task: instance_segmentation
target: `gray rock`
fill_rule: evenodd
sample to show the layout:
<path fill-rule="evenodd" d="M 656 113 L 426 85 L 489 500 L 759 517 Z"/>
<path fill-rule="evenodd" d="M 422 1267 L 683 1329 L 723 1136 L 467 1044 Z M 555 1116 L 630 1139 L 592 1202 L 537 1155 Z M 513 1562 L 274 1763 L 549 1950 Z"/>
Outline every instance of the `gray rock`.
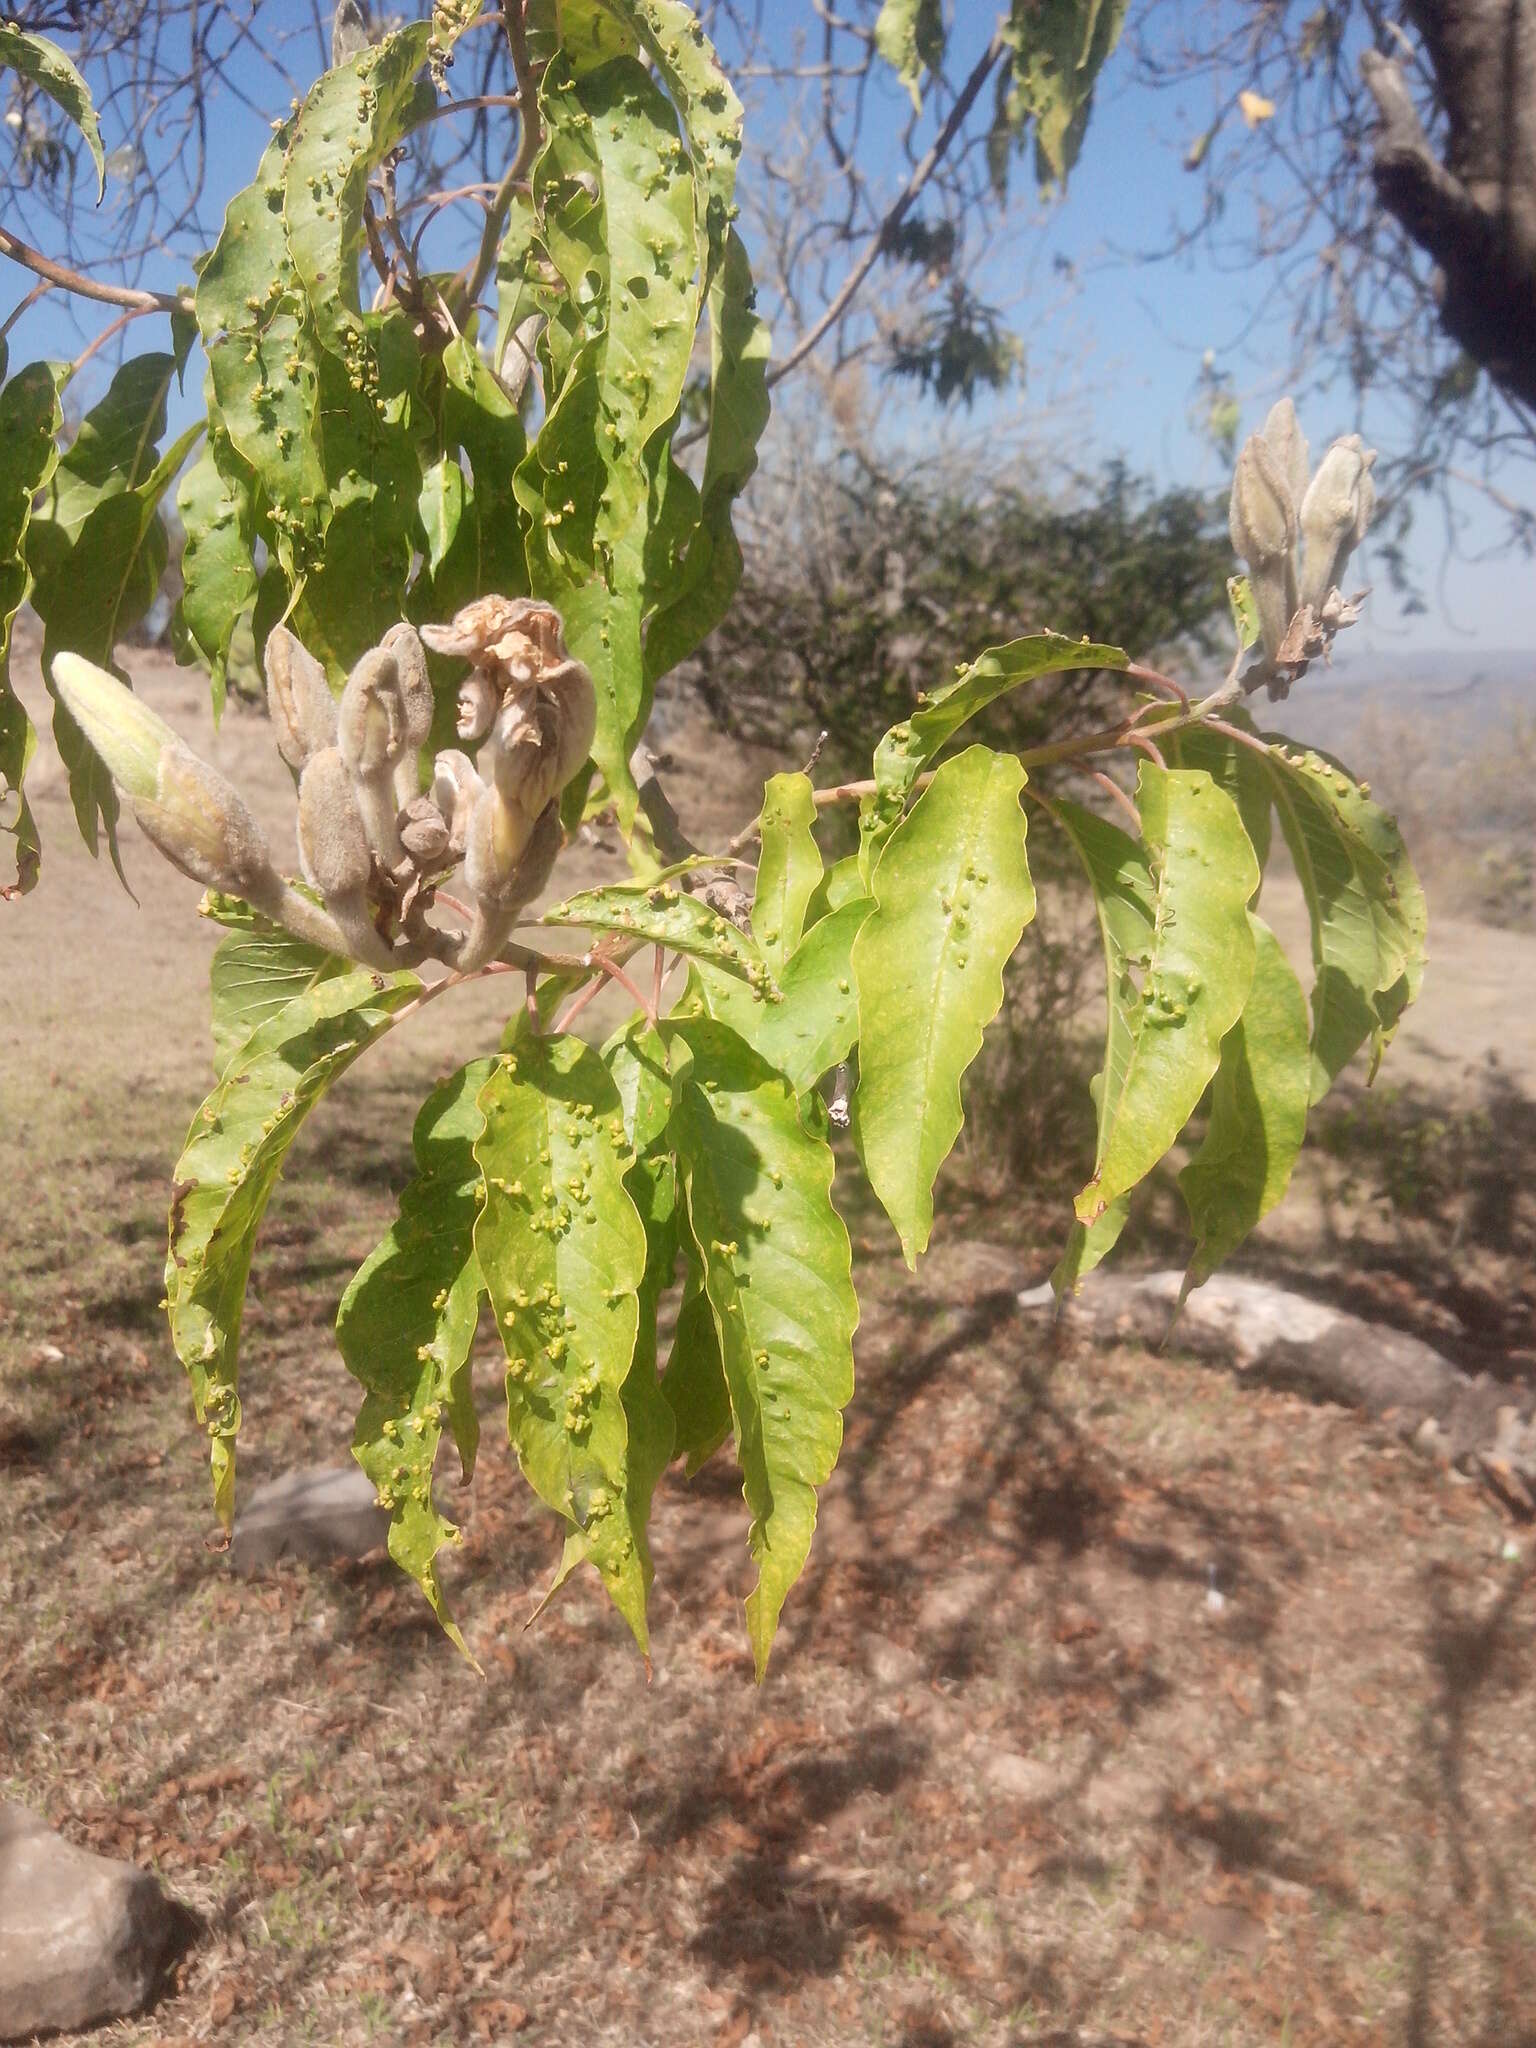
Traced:
<path fill-rule="evenodd" d="M 390 1515 L 377 1505 L 374 1485 L 358 1465 L 301 1467 L 251 1493 L 235 1522 L 230 1553 L 234 1570 L 247 1576 L 287 1557 L 315 1564 L 361 1557 L 386 1541 Z"/>
<path fill-rule="evenodd" d="M 69 1845 L 25 1806 L 0 1803 L 0 2041 L 20 2041 L 48 2031 L 80 2029 L 140 2011 L 154 1996 L 169 1966 L 186 1946 L 196 1925 L 190 1913 L 165 1895 L 151 1873 Z"/>

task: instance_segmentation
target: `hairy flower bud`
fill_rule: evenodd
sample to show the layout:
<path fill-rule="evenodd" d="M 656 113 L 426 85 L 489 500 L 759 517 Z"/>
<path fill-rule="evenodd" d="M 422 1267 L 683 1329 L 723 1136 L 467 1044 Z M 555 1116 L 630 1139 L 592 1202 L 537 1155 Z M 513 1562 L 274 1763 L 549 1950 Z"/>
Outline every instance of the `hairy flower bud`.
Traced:
<path fill-rule="evenodd" d="M 180 743 L 178 735 L 118 678 L 76 654 L 65 652 L 53 657 L 51 671 L 57 693 L 120 789 L 131 798 L 154 796 L 161 753 L 167 745 Z"/>
<path fill-rule="evenodd" d="M 397 827 L 406 852 L 419 870 L 429 873 L 448 864 L 452 857 L 450 823 L 431 795 L 419 795 L 402 808 L 397 818 Z"/>
<path fill-rule="evenodd" d="M 518 805 L 531 819 L 538 816 L 563 785 L 560 773 L 564 721 L 559 702 L 544 691 L 510 696 L 496 719 L 489 745 L 482 756 L 505 802 Z"/>
<path fill-rule="evenodd" d="M 191 751 L 176 733 L 113 675 L 76 655 L 64 652 L 53 659 L 52 678 L 63 702 L 125 796 L 144 833 L 171 862 L 195 880 L 242 896 L 274 876 L 264 836 L 239 794 L 225 778 Z"/>
<path fill-rule="evenodd" d="M 278 625 L 268 635 L 264 656 L 268 703 L 279 753 L 289 767 L 297 772 L 311 756 L 336 743 L 337 707 L 321 664 L 286 627 Z"/>
<path fill-rule="evenodd" d="M 489 905 L 501 905 L 516 895 L 518 867 L 532 835 L 536 817 L 517 802 L 507 802 L 493 784 L 477 798 L 468 821 L 464 861 L 465 882 L 474 897 Z"/>
<path fill-rule="evenodd" d="M 450 849 L 457 858 L 464 855 L 470 816 L 485 787 L 473 761 L 460 750 L 446 750 L 436 755 L 430 799 L 448 823 L 450 838 Z"/>
<path fill-rule="evenodd" d="M 1337 587 L 1351 553 L 1363 537 L 1375 507 L 1376 495 L 1371 471 L 1376 451 L 1366 449 L 1359 434 L 1336 439 L 1324 456 L 1302 502 L 1300 520 L 1303 543 L 1303 563 L 1300 589 L 1303 602 L 1320 612 L 1330 589 Z"/>
<path fill-rule="evenodd" d="M 1235 467 L 1229 514 L 1230 533 L 1234 550 L 1253 567 L 1285 555 L 1294 544 L 1297 532 L 1296 504 L 1282 462 L 1262 435 L 1251 436 L 1245 444 Z"/>
<path fill-rule="evenodd" d="M 1299 508 L 1307 487 L 1310 460 L 1308 445 L 1301 428 L 1293 401 L 1287 395 L 1270 408 L 1261 436 L 1272 453 L 1288 488 L 1291 503 Z"/>
<path fill-rule="evenodd" d="M 494 957 L 522 911 L 546 887 L 563 842 L 558 805 L 550 803 L 528 830 L 520 857 L 492 894 L 475 890 L 475 915 L 454 963 L 461 973 L 473 970 Z M 488 827 L 491 807 L 502 807 L 498 792 L 491 787 L 477 806 L 471 828 L 471 847 L 476 850 L 482 826 Z M 472 889 L 479 864 L 473 853 L 465 858 L 465 876 Z"/>
<path fill-rule="evenodd" d="M 596 733 L 597 713 L 596 693 L 592 678 L 585 666 L 570 659 L 556 676 L 546 678 L 545 686 L 556 694 L 561 704 L 562 718 L 559 775 L 559 787 L 563 789 L 579 771 L 590 754 Z"/>
<path fill-rule="evenodd" d="M 382 644 L 366 653 L 356 664 L 343 691 L 338 714 L 337 745 L 356 782 L 359 805 L 371 844 L 391 868 L 406 858 L 395 823 L 399 803 L 417 792 L 416 753 L 429 734 L 432 716 L 432 695 L 421 644 L 411 626 L 393 627 Z"/>
<path fill-rule="evenodd" d="M 353 778 L 338 749 L 332 747 L 315 754 L 303 769 L 298 792 L 297 836 L 300 865 L 306 879 L 329 903 L 333 898 L 360 897 L 366 889 L 372 870 L 370 847 L 357 800 Z"/>

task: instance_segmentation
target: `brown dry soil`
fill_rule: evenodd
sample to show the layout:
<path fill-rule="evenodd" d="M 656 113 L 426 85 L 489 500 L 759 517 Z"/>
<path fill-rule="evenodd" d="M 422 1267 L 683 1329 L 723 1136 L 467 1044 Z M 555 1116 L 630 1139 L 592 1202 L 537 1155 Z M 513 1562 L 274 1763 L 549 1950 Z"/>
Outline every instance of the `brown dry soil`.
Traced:
<path fill-rule="evenodd" d="M 463 1518 L 450 1589 L 487 1677 L 460 1663 L 386 1559 L 238 1582 L 212 1548 L 201 1446 L 157 1310 L 169 1165 L 208 1073 L 201 968 L 216 936 L 191 914 L 196 893 L 124 831 L 137 908 L 78 849 L 57 773 L 42 763 L 43 887 L 0 913 L 0 1117 L 9 1165 L 0 1239 L 0 1796 L 25 1799 L 77 1841 L 152 1865 L 204 1926 L 158 2010 L 105 2036 L 120 2043 L 576 2043 L 728 2048 L 1025 2043 L 1505 2048 L 1536 2045 L 1536 1607 L 1531 1536 L 1472 1485 L 1414 1460 L 1388 1429 L 1141 1349 L 1056 1351 L 1011 1305 L 1050 1265 L 1066 1182 L 999 1194 L 974 1146 L 956 1163 L 947 1228 L 916 1281 L 902 1275 L 876 1218 L 857 1223 L 865 1313 L 847 1446 L 765 1687 L 754 1689 L 740 1623 L 744 1515 L 727 1458 L 659 1494 L 653 1679 L 593 1585 L 577 1584 L 525 1634 L 557 1544 L 491 1427 L 497 1374 L 482 1353 L 487 1445 Z M 1437 927 L 1432 984 L 1374 1098 L 1353 1091 L 1325 1121 L 1297 1195 L 1246 1259 L 1515 1375 L 1531 1368 L 1531 1102 L 1522 1085 L 1536 994 L 1536 941 L 1448 919 Z M 385 1225 L 405 1172 L 411 1106 L 431 1079 L 494 1033 L 501 989 L 433 1006 L 349 1077 L 300 1146 L 259 1248 L 247 1321 L 246 1485 L 301 1461 L 345 1458 L 353 1400 L 327 1329 L 343 1281 Z M 276 825 L 286 785 L 259 723 L 231 714 L 215 746 L 195 679 L 141 660 L 149 698 L 238 771 Z M 722 788 L 714 744 L 677 763 L 679 805 L 704 835 L 751 811 L 746 780 Z M 1167 1258 L 1167 1180 L 1148 1202 L 1131 1254 Z"/>

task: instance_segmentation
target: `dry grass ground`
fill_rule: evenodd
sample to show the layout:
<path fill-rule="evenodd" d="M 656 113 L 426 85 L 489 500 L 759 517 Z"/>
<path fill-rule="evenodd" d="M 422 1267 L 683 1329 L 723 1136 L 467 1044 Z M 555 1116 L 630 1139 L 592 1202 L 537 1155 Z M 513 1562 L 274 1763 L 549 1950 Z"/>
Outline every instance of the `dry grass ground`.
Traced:
<path fill-rule="evenodd" d="M 522 1624 L 555 1559 L 555 1538 L 496 1442 L 494 1359 L 482 1353 L 487 1435 L 451 1588 L 487 1680 L 460 1664 L 387 1561 L 238 1582 L 211 1551 L 202 1454 L 156 1308 L 168 1169 L 207 1072 L 196 897 L 127 834 L 138 911 L 79 852 L 58 784 L 43 792 L 44 886 L 1 922 L 0 1112 L 10 1164 L 0 1243 L 0 1796 L 26 1799 L 78 1841 L 154 1865 L 206 1927 L 158 2012 L 105 2037 L 121 2043 L 629 2043 L 665 2048 L 1012 2048 L 1012 2044 L 1532 2048 L 1536 2041 L 1536 1604 L 1531 1539 L 1473 1487 L 1417 1463 L 1382 1429 L 1141 1350 L 1057 1353 L 1011 1306 L 1049 1263 L 1056 1189 L 964 1204 L 916 1282 L 900 1273 L 873 1218 L 861 1225 L 860 1390 L 816 1545 L 764 1689 L 754 1690 L 739 1620 L 745 1518 L 727 1460 L 661 1490 L 653 1682 L 596 1590 L 578 1582 L 531 1633 Z M 1519 1083 L 1536 981 L 1535 943 L 1461 923 L 1436 932 L 1436 972 L 1381 1107 L 1351 1096 L 1325 1129 L 1296 1208 L 1264 1233 L 1251 1261 L 1336 1289 L 1512 1372 L 1530 1355 L 1532 1108 Z M 317 1115 L 263 1233 L 248 1320 L 245 1482 L 345 1453 L 353 1402 L 328 1329 L 340 1286 L 388 1221 L 425 1083 L 493 1032 L 496 1002 L 480 994 L 387 1040 Z M 230 722 L 222 739 L 275 819 L 284 787 L 263 732 Z M 681 762 L 678 790 L 706 825 L 746 815 L 751 795 Z M 146 668 L 150 698 L 201 739 L 192 680 Z M 1166 1190 L 1153 1190 L 1141 1242 L 1167 1228 Z"/>

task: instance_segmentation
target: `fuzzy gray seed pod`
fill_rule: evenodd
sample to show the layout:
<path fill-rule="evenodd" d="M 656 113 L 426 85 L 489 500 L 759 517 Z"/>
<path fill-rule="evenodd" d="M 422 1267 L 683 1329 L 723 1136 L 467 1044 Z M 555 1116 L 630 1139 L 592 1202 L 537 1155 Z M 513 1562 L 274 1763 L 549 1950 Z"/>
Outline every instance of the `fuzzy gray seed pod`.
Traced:
<path fill-rule="evenodd" d="M 1229 529 L 1234 550 L 1252 566 L 1278 558 L 1293 548 L 1297 533 L 1297 511 L 1287 476 L 1274 450 L 1261 435 L 1254 435 L 1244 445 L 1235 468 L 1229 511 Z"/>
<path fill-rule="evenodd" d="M 278 749 L 286 764 L 297 773 L 311 756 L 336 743 L 337 707 L 322 665 L 287 628 L 280 625 L 270 631 L 264 653 L 268 705 Z"/>
<path fill-rule="evenodd" d="M 496 955 L 523 910 L 547 885 L 563 841 L 558 805 L 552 801 L 533 823 L 514 871 L 501 884 L 495 897 L 476 893 L 474 918 L 454 963 L 459 972 L 467 972 L 484 965 Z M 486 793 L 489 804 L 500 803 L 494 788 Z M 466 880 L 471 878 L 471 862 L 467 857 L 465 867 Z M 483 807 L 477 807 L 477 820 Z"/>
<path fill-rule="evenodd" d="M 456 858 L 463 858 L 470 816 L 485 787 L 473 761 L 460 750 L 446 750 L 436 755 L 430 798 L 449 825 L 450 848 Z"/>
<path fill-rule="evenodd" d="M 560 703 L 545 691 L 511 694 L 497 718 L 483 758 L 504 801 L 518 806 L 531 818 L 536 818 L 562 787 L 561 762 L 565 721 Z"/>

